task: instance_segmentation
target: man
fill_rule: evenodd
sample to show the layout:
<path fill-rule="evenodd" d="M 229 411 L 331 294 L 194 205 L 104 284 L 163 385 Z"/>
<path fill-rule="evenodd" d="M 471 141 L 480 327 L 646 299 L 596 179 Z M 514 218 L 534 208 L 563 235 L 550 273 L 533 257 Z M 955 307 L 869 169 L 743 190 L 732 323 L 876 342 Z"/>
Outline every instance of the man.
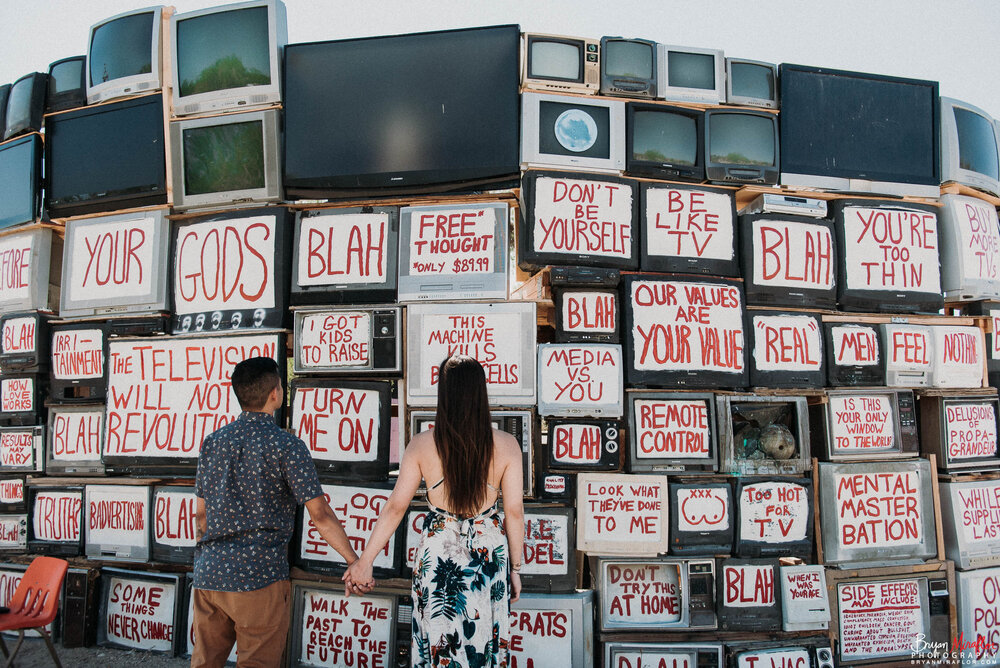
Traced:
<path fill-rule="evenodd" d="M 323 494 L 312 458 L 304 442 L 279 428 L 272 415 L 285 401 L 278 364 L 272 358 L 256 357 L 236 364 L 230 382 L 243 411 L 237 420 L 207 436 L 201 448 L 195 485 L 197 526 L 200 534 L 194 564 L 194 647 L 191 664 L 193 668 L 223 666 L 236 641 L 241 668 L 278 666 L 285 644 L 289 621 L 289 566 L 287 557 L 297 504 L 304 504 L 321 535 L 349 564 L 358 559 L 341 524 Z M 365 593 L 368 586 L 348 585 L 348 592 Z"/>

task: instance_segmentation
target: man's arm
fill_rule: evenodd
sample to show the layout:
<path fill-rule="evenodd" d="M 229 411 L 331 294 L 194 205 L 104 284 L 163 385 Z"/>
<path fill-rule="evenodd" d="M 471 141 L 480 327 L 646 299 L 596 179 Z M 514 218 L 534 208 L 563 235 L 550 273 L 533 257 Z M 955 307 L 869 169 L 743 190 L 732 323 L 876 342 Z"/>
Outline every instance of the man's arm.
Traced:
<path fill-rule="evenodd" d="M 200 542 L 202 538 L 207 530 L 207 516 L 205 503 L 204 499 L 200 497 L 196 497 L 196 507 L 195 511 L 196 529 L 196 542 Z"/>
<path fill-rule="evenodd" d="M 324 495 L 320 495 L 306 502 L 305 507 L 308 512 L 313 523 L 327 543 L 343 557 L 350 566 L 358 557 L 351 545 L 343 527 Z"/>

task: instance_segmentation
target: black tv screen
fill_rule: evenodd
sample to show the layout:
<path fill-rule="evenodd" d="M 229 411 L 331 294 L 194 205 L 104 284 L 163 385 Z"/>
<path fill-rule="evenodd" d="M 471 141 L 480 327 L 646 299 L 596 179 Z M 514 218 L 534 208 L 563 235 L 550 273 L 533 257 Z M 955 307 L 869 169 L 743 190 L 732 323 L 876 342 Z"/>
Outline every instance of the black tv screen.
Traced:
<path fill-rule="evenodd" d="M 136 206 L 166 203 L 166 171 L 162 96 L 157 94 L 106 105 L 85 108 L 50 117 L 46 122 L 47 202 L 49 211 L 57 217 L 114 210 Z"/>
<path fill-rule="evenodd" d="M 56 61 L 50 65 L 45 111 L 49 113 L 86 105 L 85 56 L 77 56 Z"/>
<path fill-rule="evenodd" d="M 365 193 L 469 190 L 481 184 L 514 183 L 519 170 L 519 27 L 497 26 L 471 29 L 290 45 L 284 52 L 284 186 L 288 195 L 302 197 L 334 197 Z"/>
<path fill-rule="evenodd" d="M 702 181 L 705 175 L 703 151 L 703 113 L 699 110 L 654 104 L 629 103 L 627 107 L 626 157 L 626 174 L 673 180 Z"/>
<path fill-rule="evenodd" d="M 3 139 L 9 139 L 25 133 L 41 130 L 48 75 L 44 73 L 35 72 L 19 78 L 11 87 L 7 101 Z"/>
<path fill-rule="evenodd" d="M 38 217 L 40 187 L 42 143 L 39 136 L 34 134 L 24 138 L 0 145 L 0 194 L 0 228 L 33 221 Z"/>
<path fill-rule="evenodd" d="M 782 172 L 786 173 L 911 184 L 939 185 L 939 111 L 937 82 L 782 64 L 779 71 L 781 107 L 780 138 Z"/>

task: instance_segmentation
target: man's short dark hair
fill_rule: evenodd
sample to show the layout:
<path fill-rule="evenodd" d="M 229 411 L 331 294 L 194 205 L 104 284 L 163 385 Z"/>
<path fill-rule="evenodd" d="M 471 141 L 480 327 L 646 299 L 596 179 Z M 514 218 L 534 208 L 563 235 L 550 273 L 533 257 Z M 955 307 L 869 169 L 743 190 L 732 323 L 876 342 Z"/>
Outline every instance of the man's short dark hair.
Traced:
<path fill-rule="evenodd" d="M 231 377 L 232 387 L 243 410 L 259 410 L 263 408 L 271 391 L 281 383 L 280 369 L 276 361 L 269 357 L 255 357 L 241 361 L 234 367 Z"/>

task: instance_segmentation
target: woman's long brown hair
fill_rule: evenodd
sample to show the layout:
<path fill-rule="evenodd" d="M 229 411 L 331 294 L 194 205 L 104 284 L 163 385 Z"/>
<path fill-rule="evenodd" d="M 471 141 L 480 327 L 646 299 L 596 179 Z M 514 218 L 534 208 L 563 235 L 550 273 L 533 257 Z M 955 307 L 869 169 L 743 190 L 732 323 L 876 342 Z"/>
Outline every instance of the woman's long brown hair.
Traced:
<path fill-rule="evenodd" d="M 493 437 L 485 374 L 478 360 L 464 355 L 453 355 L 442 362 L 439 368 L 437 409 L 434 428 L 432 433 L 442 464 L 448 504 L 453 512 L 462 516 L 472 516 L 478 513 L 487 499 L 487 482 L 493 455 Z"/>

